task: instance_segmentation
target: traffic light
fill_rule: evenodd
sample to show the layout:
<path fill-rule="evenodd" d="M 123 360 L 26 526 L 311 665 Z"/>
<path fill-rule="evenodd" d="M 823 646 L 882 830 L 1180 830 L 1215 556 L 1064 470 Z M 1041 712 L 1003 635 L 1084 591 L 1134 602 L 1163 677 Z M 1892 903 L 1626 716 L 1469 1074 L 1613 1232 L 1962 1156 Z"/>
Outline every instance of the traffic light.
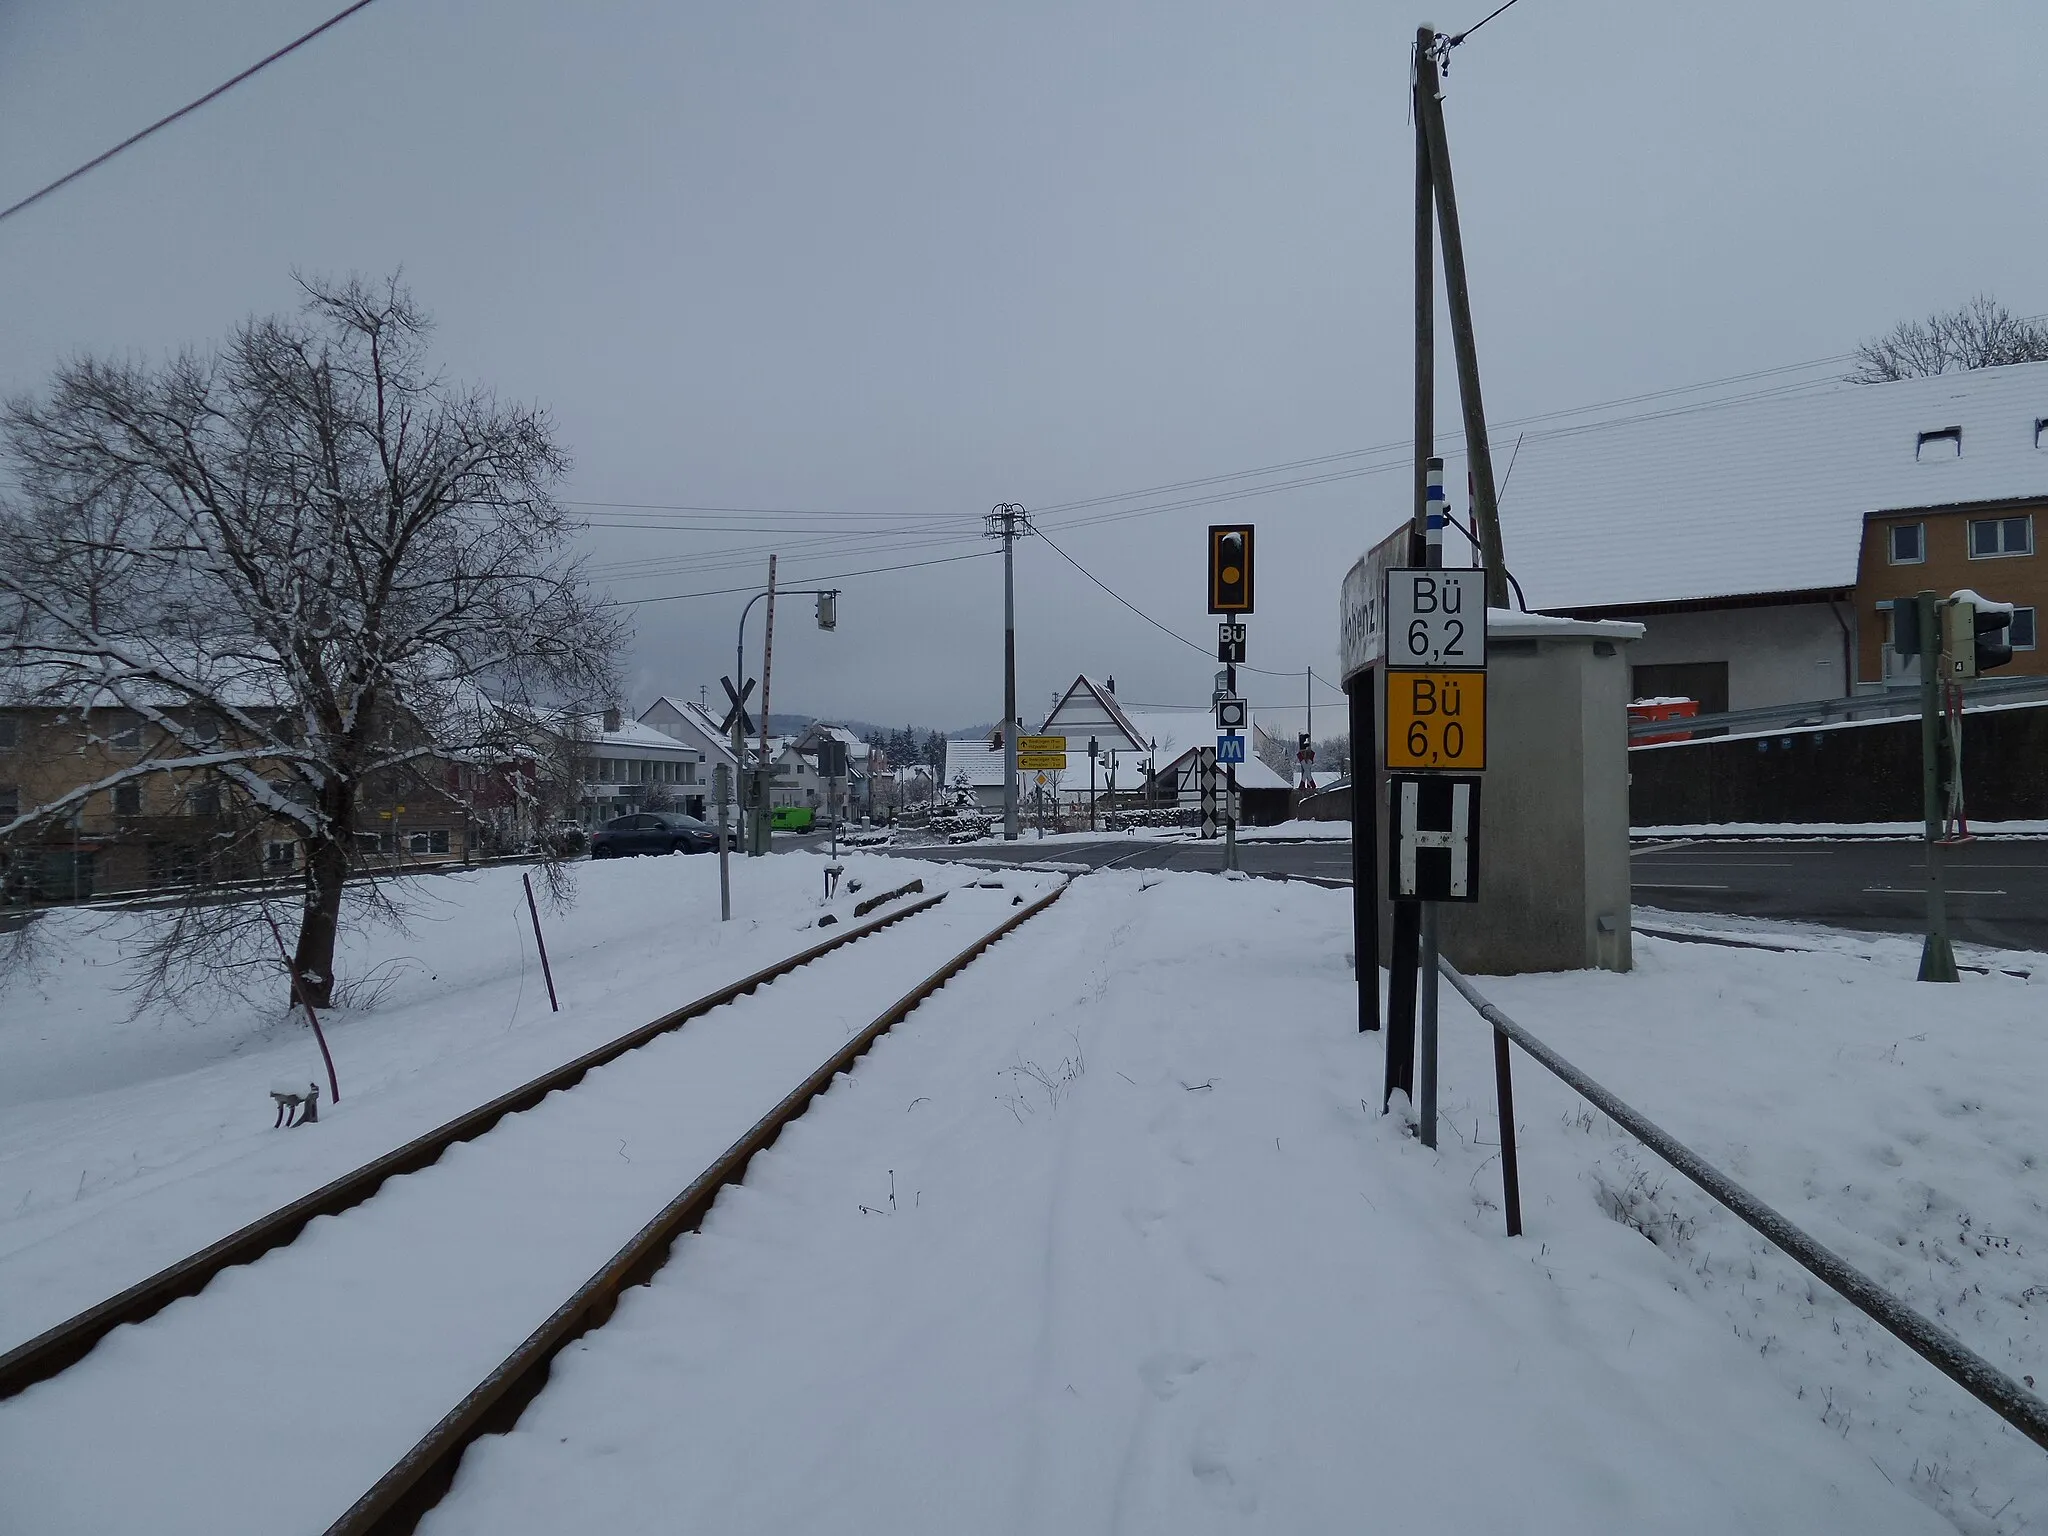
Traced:
<path fill-rule="evenodd" d="M 2010 628 L 2013 617 L 2012 610 L 1977 608 L 1974 614 L 1974 669 L 1979 673 L 2005 666 L 2013 660 Z"/>
<path fill-rule="evenodd" d="M 1942 675 L 1950 680 L 1966 679 L 2009 664 L 2013 659 L 2010 641 L 2011 609 L 2005 605 L 1995 605 L 1973 594 L 1955 596 L 1941 606 Z"/>
<path fill-rule="evenodd" d="M 817 598 L 816 621 L 819 629 L 829 631 L 836 630 L 838 590 L 820 591 Z"/>
<path fill-rule="evenodd" d="M 1211 613 L 1249 613 L 1253 611 L 1253 528 L 1249 525 L 1212 525 L 1209 531 L 1209 584 Z"/>
<path fill-rule="evenodd" d="M 1305 732 L 1298 734 L 1297 760 L 1304 763 L 1313 761 L 1315 756 L 1309 734 Z"/>

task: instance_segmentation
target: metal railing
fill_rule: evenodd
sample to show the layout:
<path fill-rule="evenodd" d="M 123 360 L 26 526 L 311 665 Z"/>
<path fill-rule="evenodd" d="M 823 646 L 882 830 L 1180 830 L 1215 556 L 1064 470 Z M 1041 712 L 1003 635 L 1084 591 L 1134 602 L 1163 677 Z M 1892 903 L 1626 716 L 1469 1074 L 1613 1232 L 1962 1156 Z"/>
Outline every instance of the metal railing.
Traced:
<path fill-rule="evenodd" d="M 1633 743 L 1649 738 L 1689 735 L 1698 740 L 1703 733 L 1732 734 L 1788 727 L 1824 725 L 1917 716 L 1922 710 L 1921 690 L 1918 683 L 1859 695 L 1657 720 L 1630 720 L 1629 740 Z M 1973 679 L 1966 687 L 1966 709 L 1988 704 L 2048 700 L 2048 676 Z"/>
<path fill-rule="evenodd" d="M 1506 1068 L 1508 1041 L 1516 1045 L 1756 1231 L 2044 1450 L 2048 1448 L 2048 1403 L 1979 1355 L 1953 1334 L 1912 1309 L 1569 1062 L 1486 999 L 1448 960 L 1438 959 L 1440 973 L 1493 1028 L 1500 1095 L 1500 1133 L 1509 1235 L 1519 1235 L 1521 1228 L 1512 1103 Z"/>

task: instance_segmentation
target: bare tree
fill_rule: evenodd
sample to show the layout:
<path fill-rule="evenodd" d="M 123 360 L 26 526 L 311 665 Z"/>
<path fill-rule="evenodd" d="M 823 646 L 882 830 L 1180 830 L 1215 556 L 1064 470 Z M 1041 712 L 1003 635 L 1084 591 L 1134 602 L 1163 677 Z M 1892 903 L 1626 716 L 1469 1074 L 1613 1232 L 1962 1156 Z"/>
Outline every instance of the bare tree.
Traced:
<path fill-rule="evenodd" d="M 533 699 L 609 696 L 624 628 L 589 593 L 568 545 L 575 526 L 550 494 L 568 465 L 546 413 L 447 382 L 428 361 L 429 320 L 401 284 L 300 280 L 307 298 L 298 316 L 250 319 L 212 355 L 184 354 L 157 368 L 85 358 L 62 367 L 45 396 L 10 400 L 0 421 L 17 494 L 0 506 L 0 657 L 31 694 L 140 719 L 151 739 L 143 755 L 0 824 L 0 838 L 71 815 L 93 797 L 146 775 L 213 776 L 248 817 L 299 846 L 305 878 L 290 966 L 300 998 L 330 1004 L 345 885 L 361 866 L 359 818 L 380 786 L 430 776 L 437 764 L 532 749 Z M 209 945 L 226 945 L 246 965 L 269 938 L 188 911 L 165 931 L 164 963 L 207 966 Z"/>
<path fill-rule="evenodd" d="M 2048 360 L 2048 322 L 2014 317 L 2004 306 L 1988 296 L 1979 295 L 1955 310 L 1935 313 L 1923 321 L 1902 322 L 1887 334 L 1859 345 L 1854 354 L 1855 366 L 1846 377 L 1852 382 L 1870 384 L 2024 362 Z"/>

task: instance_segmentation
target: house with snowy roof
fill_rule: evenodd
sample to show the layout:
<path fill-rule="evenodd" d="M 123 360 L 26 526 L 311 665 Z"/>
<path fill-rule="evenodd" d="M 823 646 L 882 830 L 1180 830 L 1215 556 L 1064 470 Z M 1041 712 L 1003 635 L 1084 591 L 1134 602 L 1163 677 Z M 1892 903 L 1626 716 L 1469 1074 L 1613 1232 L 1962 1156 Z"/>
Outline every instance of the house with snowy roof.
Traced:
<path fill-rule="evenodd" d="M 941 804 L 966 803 L 984 811 L 999 813 L 1004 809 L 1005 764 L 999 728 L 987 736 L 946 740 L 946 763 L 936 797 Z"/>
<path fill-rule="evenodd" d="M 2048 672 L 2037 638 L 2037 615 L 2048 602 L 2048 566 L 2037 551 L 2038 522 L 2048 507 L 2048 363 L 2029 363 L 1874 385 L 1833 383 L 1755 398 L 1654 412 L 1622 421 L 1529 434 L 1515 453 L 1500 498 L 1506 560 L 1531 609 L 1575 617 L 1637 620 L 1647 633 L 1629 648 L 1634 696 L 1697 698 L 1703 713 L 1823 699 L 1900 683 L 1917 673 L 1887 648 L 1892 602 L 1920 591 L 1971 589 L 2015 605 L 2013 674 Z"/>

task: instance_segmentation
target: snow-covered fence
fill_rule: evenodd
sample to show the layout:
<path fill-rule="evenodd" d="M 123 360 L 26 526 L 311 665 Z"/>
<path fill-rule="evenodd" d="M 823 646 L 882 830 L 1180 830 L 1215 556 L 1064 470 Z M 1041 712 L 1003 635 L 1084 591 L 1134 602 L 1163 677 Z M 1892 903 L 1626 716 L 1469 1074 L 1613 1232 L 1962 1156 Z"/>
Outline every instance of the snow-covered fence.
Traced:
<path fill-rule="evenodd" d="M 1520 1232 L 1519 1193 L 1515 1162 L 1512 1100 L 1506 1072 L 1507 1044 L 1511 1041 L 1696 1185 L 2043 1449 L 2048 1449 L 2048 1403 L 1965 1345 L 1958 1337 L 1909 1307 L 1550 1048 L 1492 1003 L 1450 961 L 1439 958 L 1439 972 L 1494 1029 L 1500 1092 L 1500 1134 L 1510 1236 Z"/>

